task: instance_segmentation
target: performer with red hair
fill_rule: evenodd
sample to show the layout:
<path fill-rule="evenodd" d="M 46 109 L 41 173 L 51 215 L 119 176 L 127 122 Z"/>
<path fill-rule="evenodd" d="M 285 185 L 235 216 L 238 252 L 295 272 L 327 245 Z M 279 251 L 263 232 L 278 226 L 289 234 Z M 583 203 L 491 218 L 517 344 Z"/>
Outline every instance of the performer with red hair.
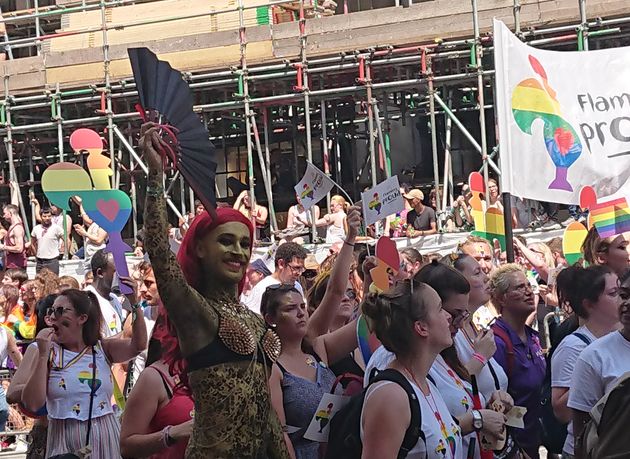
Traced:
<path fill-rule="evenodd" d="M 145 245 L 153 267 L 162 302 L 178 334 L 181 351 L 188 363 L 189 379 L 195 405 L 194 423 L 186 454 L 187 458 L 213 458 L 272 459 L 289 457 L 278 418 L 271 406 L 268 384 L 271 366 L 280 353 L 280 342 L 276 334 L 266 326 L 262 318 L 245 307 L 238 300 L 239 290 L 243 284 L 253 245 L 253 229 L 249 220 L 235 209 L 218 208 L 212 218 L 207 211 L 196 217 L 187 232 L 178 253 L 178 264 L 169 247 L 167 232 L 167 213 L 163 185 L 163 162 L 159 152 L 165 147 L 155 124 L 147 123 L 142 126 L 140 145 L 149 168 L 144 220 L 146 233 Z M 168 425 L 164 430 L 165 443 L 173 442 Z"/>

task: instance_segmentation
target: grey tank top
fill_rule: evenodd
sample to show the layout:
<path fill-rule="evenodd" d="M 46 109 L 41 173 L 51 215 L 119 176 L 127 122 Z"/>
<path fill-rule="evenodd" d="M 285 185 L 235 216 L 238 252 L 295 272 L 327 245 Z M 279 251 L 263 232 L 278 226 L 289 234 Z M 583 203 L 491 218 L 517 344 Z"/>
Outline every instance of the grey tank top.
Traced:
<path fill-rule="evenodd" d="M 315 413 L 324 393 L 330 392 L 336 378 L 335 374 L 322 362 L 317 355 L 311 354 L 317 362 L 315 382 L 294 375 L 289 372 L 281 365 L 277 363 L 283 374 L 282 384 L 283 402 L 287 426 L 299 428 L 299 430 L 289 435 L 298 459 L 318 459 L 319 443 L 302 438 Z"/>

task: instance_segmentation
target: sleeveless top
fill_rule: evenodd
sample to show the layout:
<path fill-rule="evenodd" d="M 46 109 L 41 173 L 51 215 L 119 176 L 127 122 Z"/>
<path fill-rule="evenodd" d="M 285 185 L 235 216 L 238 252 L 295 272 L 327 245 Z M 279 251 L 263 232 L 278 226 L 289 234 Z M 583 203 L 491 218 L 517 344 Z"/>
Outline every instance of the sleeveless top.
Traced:
<path fill-rule="evenodd" d="M 21 253 L 16 253 L 5 251 L 6 259 L 6 269 L 13 269 L 17 268 L 24 269 L 26 268 L 27 264 L 26 250 L 24 248 Z M 11 241 L 11 237 L 12 231 L 15 227 L 20 226 L 24 227 L 22 223 L 15 223 L 10 226 L 7 232 L 5 237 L 4 244 L 8 247 L 12 247 L 16 245 Z"/>
<path fill-rule="evenodd" d="M 158 432 L 170 425 L 173 426 L 184 423 L 192 419 L 194 414 L 194 403 L 191 395 L 184 389 L 172 383 L 172 378 L 167 375 L 161 370 L 152 366 L 151 368 L 158 372 L 160 376 L 169 399 L 166 405 L 158 409 L 150 423 L 150 428 L 151 432 Z M 182 440 L 170 447 L 150 456 L 151 459 L 183 459 L 188 442 Z"/>
<path fill-rule="evenodd" d="M 310 210 L 304 210 L 301 212 L 299 212 L 299 206 L 296 205 L 292 207 L 296 208 L 295 209 L 295 217 L 300 219 L 299 220 L 306 223 L 310 226 L 312 221 L 311 216 L 312 215 Z M 298 225 L 293 225 L 296 226 L 303 226 L 299 222 Z"/>
<path fill-rule="evenodd" d="M 463 449 L 460 428 L 451 415 L 440 393 L 434 384 L 426 380 L 431 393 L 426 397 L 415 382 L 407 378 L 414 390 L 419 401 L 422 420 L 421 428 L 426 438 L 426 444 L 419 438 L 417 444 L 408 452 L 407 459 L 465 459 L 466 453 Z M 381 381 L 370 386 L 365 395 L 364 408 L 372 394 L 388 384 L 396 384 L 395 382 Z M 363 411 L 361 412 L 360 434 L 362 442 L 364 437 L 363 424 Z"/>
<path fill-rule="evenodd" d="M 342 242 L 345 240 L 346 234 L 343 224 L 341 227 L 334 225 L 336 224 L 332 224 L 327 227 L 326 239 L 326 243 L 333 244 L 338 242 Z M 346 216 L 345 212 L 340 212 L 345 216 Z"/>
<path fill-rule="evenodd" d="M 92 365 L 92 357 L 89 346 L 79 353 L 74 352 L 64 349 L 56 343 L 52 343 L 46 403 L 49 419 L 70 419 L 82 421 L 87 421 L 93 372 Z M 113 413 L 111 401 L 113 390 L 112 375 L 109 363 L 99 342 L 94 348 L 96 355 L 95 390 L 92 417 L 95 418 Z"/>
<path fill-rule="evenodd" d="M 312 354 L 316 361 L 316 382 L 289 373 L 279 362 L 275 362 L 282 372 L 283 376 L 282 382 L 283 402 L 287 426 L 300 428 L 296 432 L 288 434 L 299 458 L 318 459 L 319 443 L 302 438 L 316 411 L 324 393 L 329 393 L 336 378 L 334 373 L 321 360 L 316 354 Z M 300 450 L 308 449 L 310 454 L 304 452 L 300 454 Z"/>

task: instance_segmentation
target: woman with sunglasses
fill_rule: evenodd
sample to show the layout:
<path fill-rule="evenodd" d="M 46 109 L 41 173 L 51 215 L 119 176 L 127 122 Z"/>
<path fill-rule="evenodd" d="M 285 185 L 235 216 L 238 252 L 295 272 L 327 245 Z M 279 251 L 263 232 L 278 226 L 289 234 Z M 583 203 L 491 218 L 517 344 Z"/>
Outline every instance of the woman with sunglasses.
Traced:
<path fill-rule="evenodd" d="M 133 325 L 133 334 L 131 338 L 101 338 L 101 316 L 97 298 L 93 293 L 70 289 L 65 291 L 58 296 L 48 314 L 51 326 L 39 332 L 36 339 L 38 354 L 30 375 L 22 391 L 22 402 L 29 411 L 38 411 L 45 403 L 49 421 L 47 440 L 48 456 L 70 453 L 76 454 L 85 447 L 88 430 L 92 459 L 109 459 L 120 456 L 119 443 L 120 426 L 113 410 L 111 402 L 113 391 L 112 377 L 110 365 L 114 362 L 126 362 L 141 352 L 147 345 L 146 329 L 141 309 L 135 310 L 136 319 Z"/>
<path fill-rule="evenodd" d="M 494 335 L 491 329 L 479 329 L 473 322 L 473 315 L 480 307 L 488 303 L 490 299 L 490 285 L 488 276 L 475 258 L 465 254 L 452 254 L 440 260 L 458 271 L 469 281 L 470 289 L 467 312 L 462 319 L 460 328 L 454 339 L 458 355 L 469 374 L 476 376 L 480 393 L 489 400 L 496 389 L 507 392 L 508 382 L 507 375 L 493 357 L 496 350 Z"/>
<path fill-rule="evenodd" d="M 438 389 L 451 415 L 456 418 L 462 430 L 463 452 L 473 452 L 469 457 L 480 458 L 480 440 L 477 436 L 479 431 L 487 437 L 499 441 L 505 439 L 505 418 L 502 413 L 509 411 L 513 405 L 512 398 L 506 392 L 496 391 L 487 399 L 480 394 L 482 406 L 500 405 L 501 413 L 490 409 L 475 409 L 470 375 L 458 357 L 456 347 L 452 344 L 447 348 L 443 349 L 436 358 L 430 369 L 428 378 Z M 443 309 L 450 314 L 450 338 L 455 336 L 464 319 L 469 315 L 467 310 L 470 286 L 462 274 L 450 267 L 433 260 L 432 262 L 421 269 L 411 282 L 423 283 L 434 289 L 441 299 Z M 366 370 L 374 374 L 372 365 L 377 364 L 379 372 L 383 370 L 397 357 L 382 345 L 372 357 Z M 469 451 L 469 446 L 473 438 L 475 443 L 474 451 Z"/>
<path fill-rule="evenodd" d="M 7 393 L 7 401 L 11 404 L 17 404 L 19 410 L 26 416 L 34 419 L 34 423 L 30 433 L 31 440 L 27 452 L 27 459 L 44 459 L 46 456 L 46 447 L 48 420 L 45 406 L 34 412 L 25 409 L 22 403 L 22 391 L 29 378 L 37 359 L 38 353 L 37 344 L 31 343 L 26 350 L 21 364 L 12 378 Z M 57 296 L 56 294 L 46 296 L 39 301 L 36 306 L 37 317 L 36 336 L 42 330 L 50 326 L 50 321 L 47 312 L 52 311 L 52 307 Z"/>
<path fill-rule="evenodd" d="M 169 148 L 160 137 L 161 128 L 152 123 L 142 125 L 139 144 L 149 168 L 145 214 L 145 246 L 153 267 L 160 296 L 169 317 L 178 332 L 182 355 L 188 360 L 189 380 L 196 406 L 192 433 L 187 449 L 187 458 L 234 457 L 253 459 L 263 457 L 270 459 L 289 457 L 278 418 L 272 407 L 268 384 L 271 365 L 279 354 L 280 343 L 276 334 L 266 326 L 262 318 L 242 304 L 238 299 L 252 252 L 254 232 L 251 221 L 236 209 L 221 208 L 198 215 L 187 230 L 176 259 L 170 249 L 168 238 L 168 218 L 163 182 L 163 157 L 159 154 Z M 171 441 L 168 425 L 163 432 L 166 441 Z"/>
<path fill-rule="evenodd" d="M 459 425 L 451 415 L 442 396 L 435 385 L 428 378 L 429 371 L 440 352 L 452 345 L 450 329 L 450 314 L 443 309 L 440 297 L 429 285 L 408 280 L 399 283 L 387 293 L 369 294 L 362 305 L 363 311 L 383 346 L 396 356 L 388 367 L 401 373 L 411 386 L 420 409 L 422 422 L 420 427 L 424 438 L 418 438 L 417 442 L 405 456 L 409 459 L 440 458 L 459 459 L 465 457 L 462 445 L 462 431 L 473 431 L 472 424 Z M 411 423 L 410 397 L 402 386 L 392 381 L 379 381 L 369 386 L 366 393 L 359 427 L 363 450 L 362 459 L 378 459 L 398 457 L 406 433 Z"/>
<path fill-rule="evenodd" d="M 357 347 L 356 320 L 329 333 L 333 320 L 341 308 L 353 308 L 356 304 L 348 295 L 349 275 L 353 257 L 354 242 L 361 222 L 359 208 L 351 207 L 348 214 L 348 234 L 335 263 L 323 298 L 310 318 L 304 299 L 291 284 L 282 284 L 268 287 L 263 296 L 260 310 L 266 321 L 279 336 L 282 344 L 282 350 L 272 370 L 270 384 L 272 403 L 285 429 L 285 440 L 292 456 L 297 459 L 318 459 L 320 444 L 303 438 L 305 432 L 316 411 L 323 394 L 330 391 L 335 380 L 335 375 L 329 366 L 347 357 Z M 287 430 L 293 427 L 299 429 L 289 434 Z"/>

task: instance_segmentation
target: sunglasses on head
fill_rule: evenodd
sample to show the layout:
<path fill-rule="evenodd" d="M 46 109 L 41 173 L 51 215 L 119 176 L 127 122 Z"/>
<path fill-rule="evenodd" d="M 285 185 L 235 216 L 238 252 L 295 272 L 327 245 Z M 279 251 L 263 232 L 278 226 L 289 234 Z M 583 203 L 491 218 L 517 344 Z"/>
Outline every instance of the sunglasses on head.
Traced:
<path fill-rule="evenodd" d="M 72 308 L 66 308 L 62 306 L 57 306 L 59 307 L 51 307 L 47 308 L 46 312 L 46 316 L 53 316 L 53 315 L 58 318 L 62 316 L 65 311 L 72 311 Z"/>

